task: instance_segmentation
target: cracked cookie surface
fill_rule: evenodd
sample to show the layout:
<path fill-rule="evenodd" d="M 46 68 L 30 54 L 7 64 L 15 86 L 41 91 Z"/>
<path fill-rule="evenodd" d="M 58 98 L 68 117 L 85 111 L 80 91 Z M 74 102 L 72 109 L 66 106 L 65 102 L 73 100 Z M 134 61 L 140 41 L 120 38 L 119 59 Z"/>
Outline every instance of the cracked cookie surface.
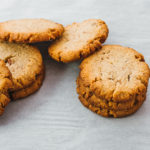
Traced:
<path fill-rule="evenodd" d="M 6 106 L 7 106 L 10 101 L 9 94 L 10 87 L 11 89 L 13 85 L 12 78 L 11 74 L 8 68 L 5 64 L 4 61 L 0 60 L 0 115 L 2 115 Z"/>
<path fill-rule="evenodd" d="M 7 66 L 12 74 L 13 83 L 14 83 L 13 87 L 11 88 L 11 92 L 22 90 L 28 87 L 36 81 L 37 81 L 37 77 L 42 74 L 43 74 L 43 62 L 42 57 L 40 51 L 36 48 L 35 47 L 24 44 L 17 44 L 13 43 L 1 42 L 0 45 L 0 59 L 4 60 Z M 43 79 L 44 78 L 42 78 L 41 83 Z M 33 91 L 35 91 L 34 89 Z M 31 95 L 31 92 L 30 93 Z"/>
<path fill-rule="evenodd" d="M 82 58 L 86 57 L 101 47 L 101 43 L 103 43 L 106 39 L 108 35 L 108 30 L 107 26 L 104 21 L 103 21 L 99 19 L 89 19 L 79 23 L 74 23 L 65 27 L 65 30 L 63 34 L 60 38 L 50 45 L 49 50 L 49 55 L 54 59 L 57 61 L 61 61 L 67 63 L 67 62 L 71 62 L 79 59 Z"/>
<path fill-rule="evenodd" d="M 80 66 L 80 72 L 79 76 L 77 80 L 77 91 L 79 95 L 79 98 L 83 104 L 87 106 L 90 109 L 94 110 L 94 108 L 104 109 L 108 110 L 108 112 L 112 112 L 112 116 L 116 117 L 126 116 L 133 113 L 141 106 L 144 101 L 146 97 L 147 85 L 148 87 L 149 74 L 150 74 L 148 65 L 145 63 L 144 58 L 141 54 L 130 48 L 124 47 L 117 45 L 105 45 L 98 51 L 92 55 L 87 58 L 83 60 Z M 107 115 L 102 116 L 111 116 L 107 112 Z M 115 116 L 114 112 L 119 112 Z"/>
<path fill-rule="evenodd" d="M 33 43 L 37 42 L 53 40 L 62 35 L 64 29 L 62 25 L 45 19 L 21 19 L 19 20 L 12 20 L 0 23 L 0 40 L 12 42 L 25 43 Z"/>
<path fill-rule="evenodd" d="M 96 107 L 99 107 L 103 109 L 116 110 L 124 110 L 132 108 L 137 102 L 136 99 L 132 99 L 124 102 L 114 102 L 110 100 L 109 101 L 105 99 L 101 99 L 101 98 L 96 96 L 93 92 L 91 92 L 89 87 L 84 85 L 82 80 L 78 77 L 77 82 L 77 87 L 78 85 L 77 90 L 78 94 L 84 98 L 88 103 Z M 146 92 L 145 95 L 146 97 Z"/>

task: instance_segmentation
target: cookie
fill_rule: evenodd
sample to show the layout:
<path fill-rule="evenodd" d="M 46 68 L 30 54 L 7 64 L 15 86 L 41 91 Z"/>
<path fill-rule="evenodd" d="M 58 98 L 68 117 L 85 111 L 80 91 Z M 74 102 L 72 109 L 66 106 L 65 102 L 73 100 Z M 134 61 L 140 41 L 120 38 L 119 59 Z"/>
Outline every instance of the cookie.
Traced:
<path fill-rule="evenodd" d="M 43 19 L 21 19 L 19 20 L 13 20 L 0 23 L 0 39 L 1 41 L 5 41 L 21 43 L 32 43 L 46 41 L 53 40 L 57 38 L 58 37 L 60 37 L 64 30 L 63 26 L 60 24 L 53 22 L 49 20 Z"/>
<path fill-rule="evenodd" d="M 91 104 L 96 107 L 99 107 L 104 109 L 115 110 L 124 110 L 132 108 L 136 102 L 135 99 L 132 99 L 128 101 L 124 102 L 118 102 L 108 101 L 104 99 L 102 99 L 96 96 L 95 94 L 91 93 L 89 87 L 84 86 L 84 84 L 83 84 L 81 79 L 79 77 L 77 80 L 77 86 L 78 84 L 77 90 L 79 95 L 80 95 L 84 98 Z"/>
<path fill-rule="evenodd" d="M 62 36 L 58 40 L 54 41 L 55 42 L 51 44 L 48 51 L 50 56 L 57 61 L 61 61 L 65 63 L 71 62 L 77 60 L 81 58 L 87 57 L 87 56 L 95 51 L 99 48 L 101 47 L 101 43 L 103 43 L 106 39 L 108 35 L 108 30 L 107 26 L 104 21 L 103 21 L 99 19 L 89 19 L 79 23 L 74 23 L 65 27 L 65 30 Z"/>
<path fill-rule="evenodd" d="M 41 83 L 40 82 L 40 85 L 38 80 L 41 82 L 43 81 L 43 77 L 41 77 L 39 78 L 41 79 L 36 79 L 40 76 L 43 76 L 43 67 L 44 69 L 42 57 L 40 51 L 35 47 L 24 44 L 17 44 L 13 43 L 1 42 L 0 45 L 0 59 L 4 60 L 12 75 L 13 82 L 14 84 L 10 91 L 15 94 L 22 92 L 17 92 L 29 88 L 30 92 L 29 91 L 22 95 L 22 96 L 19 94 L 19 96 L 11 96 L 15 98 L 16 97 L 22 97 L 30 95 L 30 94 L 34 92 L 40 87 Z M 29 87 L 32 85 L 36 84 L 36 82 L 38 82 L 39 86 L 34 89 Z"/>
<path fill-rule="evenodd" d="M 82 104 L 88 108 L 92 111 L 98 114 L 99 115 L 103 116 L 104 117 L 112 117 L 116 118 L 123 117 L 130 115 L 136 112 L 140 107 L 143 103 L 143 101 L 137 101 L 137 102 L 132 108 L 124 110 L 113 110 L 94 106 L 91 104 L 85 99 L 81 96 L 79 96 L 79 98 Z"/>
<path fill-rule="evenodd" d="M 11 100 L 12 98 L 14 100 L 26 97 L 37 91 L 41 86 L 44 78 L 44 69 L 43 72 L 39 75 L 37 76 L 35 81 L 30 85 L 27 87 L 26 88 L 11 92 L 10 93 Z"/>
<path fill-rule="evenodd" d="M 12 78 L 11 74 L 9 70 L 5 64 L 4 61 L 0 60 L 0 115 L 2 115 L 6 106 L 7 106 L 10 101 L 9 95 L 9 91 L 10 89 L 13 85 Z"/>
<path fill-rule="evenodd" d="M 146 98 L 146 94 L 148 83 L 150 73 L 148 65 L 145 63 L 144 58 L 141 54 L 134 50 L 130 48 L 124 47 L 117 45 L 105 45 L 95 53 L 87 58 L 83 60 L 80 66 L 80 72 L 79 76 L 77 80 L 77 93 L 78 91 L 80 101 L 87 107 L 92 110 L 101 109 L 95 112 L 104 116 L 109 116 L 120 117 L 128 115 L 134 113 L 142 104 Z M 99 112 L 102 110 L 108 115 L 103 115 L 104 114 Z"/>

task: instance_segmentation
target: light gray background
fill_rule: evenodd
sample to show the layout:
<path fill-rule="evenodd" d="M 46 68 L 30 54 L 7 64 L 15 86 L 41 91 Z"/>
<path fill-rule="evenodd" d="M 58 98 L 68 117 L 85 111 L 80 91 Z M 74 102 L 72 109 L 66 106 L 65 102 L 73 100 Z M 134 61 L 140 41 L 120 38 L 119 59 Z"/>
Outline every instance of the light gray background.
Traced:
<path fill-rule="evenodd" d="M 120 119 L 110 119 L 101 117 L 93 113 L 84 107 L 82 105 L 79 101 L 76 92 L 76 86 L 75 81 L 79 71 L 78 66 L 80 62 L 78 62 L 67 64 L 58 63 L 49 58 L 46 47 L 40 45 L 40 49 L 43 55 L 46 68 L 46 76 L 43 85 L 39 91 L 27 98 L 10 103 L 6 109 L 4 115 L 0 119 L 0 150 L 78 150 L 95 150 L 99 149 L 104 150 L 150 150 L 150 95 L 147 93 L 147 100 L 138 112 L 131 116 Z M 106 42 L 108 44 L 119 44 L 133 48 L 144 54 L 148 63 L 150 64 L 149 56 L 150 56 L 150 0 L 76 0 L 72 1 L 66 0 L 63 1 L 55 0 L 0 0 L 0 22 L 11 19 L 24 18 L 46 18 L 63 24 L 64 25 L 70 24 L 73 22 L 79 22 L 89 18 L 99 18 L 105 20 L 110 30 L 109 37 Z"/>

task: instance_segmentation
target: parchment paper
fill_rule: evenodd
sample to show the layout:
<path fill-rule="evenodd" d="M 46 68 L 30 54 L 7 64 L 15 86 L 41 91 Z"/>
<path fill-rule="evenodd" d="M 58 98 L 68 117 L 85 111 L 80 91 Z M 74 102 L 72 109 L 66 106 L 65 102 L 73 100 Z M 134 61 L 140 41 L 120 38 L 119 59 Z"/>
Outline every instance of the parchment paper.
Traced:
<path fill-rule="evenodd" d="M 81 104 L 76 93 L 76 85 L 75 81 L 79 71 L 78 67 L 80 61 L 68 64 L 59 63 L 51 59 L 48 55 L 46 46 L 44 44 L 39 47 L 42 53 L 46 69 L 46 76 L 43 85 L 39 91 L 29 97 L 10 103 L 7 107 L 4 114 L 0 119 L 0 150 L 99 150 L 150 150 L 150 90 L 148 87 L 147 99 L 138 112 L 131 116 L 125 118 L 119 119 L 104 118 L 93 113 Z M 79 22 L 89 18 L 100 18 L 107 22 L 110 32 L 106 44 L 119 44 L 133 48 L 140 52 L 146 57 L 146 61 L 150 64 L 150 8 L 150 0 L 76 0 L 72 1 L 68 0 L 63 1 L 55 0 L 5 0 L 0 2 L 0 22 L 11 19 L 24 18 L 46 18 L 63 24 L 64 25 L 70 24 L 73 22 Z"/>

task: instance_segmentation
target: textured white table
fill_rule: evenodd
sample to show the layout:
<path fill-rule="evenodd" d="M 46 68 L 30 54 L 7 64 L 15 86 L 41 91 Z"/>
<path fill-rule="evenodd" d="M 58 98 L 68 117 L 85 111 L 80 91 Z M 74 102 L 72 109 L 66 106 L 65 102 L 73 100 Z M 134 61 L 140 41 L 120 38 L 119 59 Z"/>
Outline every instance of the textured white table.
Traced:
<path fill-rule="evenodd" d="M 33 95 L 27 98 L 10 103 L 6 109 L 4 115 L 0 119 L 0 150 L 78 150 L 128 150 L 150 150 L 150 88 L 148 89 L 147 100 L 138 112 L 131 116 L 120 119 L 110 119 L 101 117 L 93 113 L 84 107 L 82 105 L 79 101 L 76 92 L 76 86 L 75 81 L 79 71 L 78 66 L 80 62 L 78 62 L 67 64 L 58 63 L 49 58 L 46 47 L 40 47 L 46 67 L 46 75 L 45 80 L 41 89 Z M 107 22 L 110 32 L 106 44 L 119 44 L 133 48 L 144 54 L 148 63 L 150 64 L 149 58 L 150 54 L 150 0 L 77 0 L 71 1 L 67 0 L 63 1 L 53 0 L 34 0 L 3 0 L 0 5 L 0 21 L 19 18 L 46 18 L 66 25 L 76 21 L 78 22 L 90 18 L 100 18 Z"/>

